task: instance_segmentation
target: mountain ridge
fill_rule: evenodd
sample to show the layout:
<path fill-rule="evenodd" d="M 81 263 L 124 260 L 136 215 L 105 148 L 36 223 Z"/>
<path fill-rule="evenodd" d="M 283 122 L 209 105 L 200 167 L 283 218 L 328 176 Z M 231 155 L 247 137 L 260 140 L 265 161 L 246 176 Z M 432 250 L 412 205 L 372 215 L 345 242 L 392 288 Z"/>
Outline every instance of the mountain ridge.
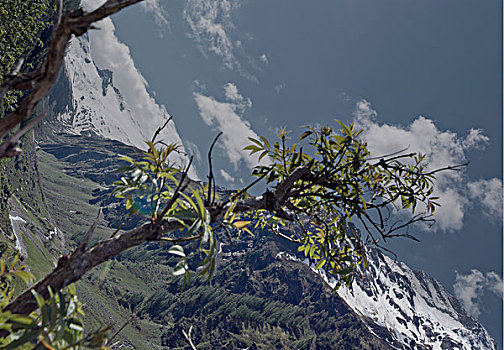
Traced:
<path fill-rule="evenodd" d="M 466 315 L 457 300 L 452 296 L 434 279 L 419 271 L 414 272 L 404 264 L 396 262 L 384 255 L 371 250 L 369 268 L 353 285 L 353 295 L 348 288 L 343 287 L 337 292 L 354 316 L 361 320 L 370 333 L 379 338 L 390 348 L 404 349 L 497 349 L 496 345 L 481 325 Z M 306 271 L 300 275 L 281 268 L 282 264 L 289 264 L 296 271 L 302 271 L 296 266 L 303 265 L 303 258 L 296 255 L 294 247 L 288 248 L 285 244 L 270 249 L 272 233 L 258 232 L 255 238 L 233 238 L 233 247 L 223 235 L 220 241 L 217 272 L 214 282 L 207 286 L 210 290 L 215 287 L 223 288 L 231 299 L 241 294 L 264 298 L 268 295 L 273 299 L 261 303 L 270 303 L 283 294 L 281 301 L 297 305 L 303 299 L 302 295 L 321 295 L 320 293 L 301 288 Z M 103 208 L 106 220 L 112 229 L 121 223 L 116 218 L 126 215 L 126 211 L 111 200 L 109 188 L 103 186 L 119 175 L 110 171 L 114 168 L 114 162 L 109 159 L 114 152 L 126 154 L 129 150 L 138 156 L 142 153 L 117 141 L 100 140 L 93 137 L 60 134 L 57 139 L 39 143 L 42 151 L 52 154 L 63 163 L 66 174 L 97 181 L 100 187 L 93 191 L 93 198 L 88 202 Z M 154 299 L 145 294 L 135 296 L 130 288 L 120 287 L 121 283 L 113 278 L 104 282 L 105 290 L 110 290 L 119 305 L 135 305 L 140 308 L 141 303 L 128 304 L 132 301 L 139 298 L 148 305 L 172 305 L 140 314 L 145 316 L 142 322 L 158 322 L 166 317 L 166 322 L 182 317 L 183 324 L 189 327 L 188 318 L 203 326 L 208 322 L 215 324 L 193 305 L 189 308 L 196 314 L 188 313 L 187 304 L 175 304 L 186 310 L 180 314 L 171 303 L 161 300 L 172 300 L 170 295 L 179 293 L 180 283 L 175 280 L 167 281 L 172 286 L 167 289 L 161 286 L 156 287 Z M 128 265 L 164 266 L 163 271 L 171 262 L 164 248 L 151 244 L 143 248 L 139 247 L 114 259 L 113 264 L 124 263 Z M 420 304 L 424 306 L 436 306 L 446 324 L 439 322 L 440 317 L 429 319 L 429 314 L 418 308 Z M 170 339 L 177 342 L 183 341 L 180 334 L 174 334 L 162 336 L 164 344 Z M 330 292 L 335 281 L 323 273 L 320 278 L 325 278 L 326 290 Z M 253 338 L 257 331 L 241 327 L 232 329 L 243 331 Z M 206 285 L 199 282 L 194 286 L 203 293 Z M 193 255 L 192 267 L 196 269 L 199 258 Z M 189 292 L 189 299 L 196 297 L 197 292 Z M 180 333 L 181 329 L 174 327 L 171 331 Z M 204 311 L 206 307 L 203 302 L 198 304 Z M 137 278 L 145 278 L 137 271 Z M 278 337 L 288 336 L 277 329 L 283 335 Z M 165 298 L 161 290 L 167 293 Z M 196 338 L 205 342 L 205 338 Z M 273 266 L 270 272 L 269 265 Z"/>

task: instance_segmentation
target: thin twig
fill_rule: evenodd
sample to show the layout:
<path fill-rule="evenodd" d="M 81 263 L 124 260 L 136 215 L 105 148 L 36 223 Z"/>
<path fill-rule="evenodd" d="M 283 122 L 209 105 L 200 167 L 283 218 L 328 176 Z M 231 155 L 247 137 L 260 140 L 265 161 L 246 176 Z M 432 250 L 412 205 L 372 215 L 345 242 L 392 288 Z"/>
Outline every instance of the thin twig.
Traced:
<path fill-rule="evenodd" d="M 120 334 L 120 333 L 126 326 L 128 324 L 136 317 L 137 317 L 142 310 L 147 306 L 146 300 L 148 300 L 154 296 L 155 292 L 148 297 L 144 299 L 143 299 L 142 303 L 131 315 L 124 323 L 119 329 L 119 330 L 114 333 L 107 341 L 107 345 L 110 344 L 115 337 Z"/>
<path fill-rule="evenodd" d="M 121 229 L 121 228 L 125 225 L 123 221 L 118 228 L 114 231 L 110 237 L 111 238 L 113 238 Z"/>
<path fill-rule="evenodd" d="M 186 182 L 185 180 L 193 160 L 192 156 L 189 161 L 189 163 L 184 172 L 182 175 L 181 179 L 172 197 L 165 207 L 162 213 L 158 217 L 156 223 L 154 227 L 157 228 L 162 221 L 164 216 L 168 211 L 175 203 L 179 196 L 181 192 L 183 192 L 188 185 L 189 181 Z"/>
<path fill-rule="evenodd" d="M 409 146 L 401 150 L 394 152 L 393 152 L 389 154 L 379 156 L 371 157 L 366 160 L 371 161 L 369 160 L 383 159 L 389 157 L 391 157 L 399 154 L 409 149 Z"/>
<path fill-rule="evenodd" d="M 128 319 L 128 320 L 124 322 L 122 326 L 115 332 L 107 342 L 107 344 L 111 343 L 114 338 L 118 335 L 119 335 L 122 330 L 135 318 L 137 314 L 135 313 L 133 313 Z"/>
<path fill-rule="evenodd" d="M 235 198 L 237 198 L 248 191 L 248 189 L 249 189 L 266 177 L 266 176 L 274 167 L 274 165 L 271 165 L 269 170 L 262 175 L 257 179 L 252 182 L 244 188 L 234 194 L 232 194 L 226 202 L 223 203 L 225 204 L 231 201 Z"/>
<path fill-rule="evenodd" d="M 63 11 L 63 0 L 57 0 L 56 3 L 56 15 L 54 19 L 54 28 L 57 28 L 61 22 Z"/>
<path fill-rule="evenodd" d="M 16 147 L 20 138 L 29 131 L 33 128 L 46 116 L 46 111 L 38 115 L 31 120 L 23 127 L 19 130 L 13 135 L 5 140 L 0 146 L 0 158 L 5 157 L 10 157 L 16 153 L 19 154 L 22 150 Z"/>
<path fill-rule="evenodd" d="M 191 325 L 187 334 L 183 329 L 182 332 L 184 336 L 192 350 L 197 350 L 195 346 L 192 341 L 191 336 L 192 328 L 193 326 Z"/>
<path fill-rule="evenodd" d="M 208 153 L 209 171 L 209 175 L 207 176 L 208 180 L 208 190 L 207 199 L 206 199 L 208 204 L 213 204 L 215 199 L 215 179 L 213 174 L 212 161 L 212 152 L 216 142 L 217 142 L 218 138 L 223 134 L 222 130 L 215 138 L 212 143 Z M 213 198 L 211 197 L 212 195 L 213 193 Z"/>
<path fill-rule="evenodd" d="M 233 242 L 231 236 L 231 235 L 228 229 L 224 224 L 220 224 L 219 227 L 223 228 L 229 241 L 231 246 L 233 246 Z"/>
<path fill-rule="evenodd" d="M 3 80 L 1 92 L 0 90 L 0 101 L 4 97 L 8 90 L 12 88 L 12 86 L 7 82 L 13 81 L 19 73 L 20 70 L 24 62 L 24 58 L 19 58 L 10 74 L 6 75 Z"/>
<path fill-rule="evenodd" d="M 172 119 L 174 117 L 170 116 L 162 126 L 157 129 L 153 136 L 150 142 L 154 144 L 155 140 L 159 134 L 167 125 Z M 160 140 L 159 142 L 161 142 Z"/>
<path fill-rule="evenodd" d="M 84 251 L 86 247 L 99 222 L 100 214 L 101 216 L 102 209 L 100 208 L 97 215 L 96 219 L 85 235 L 83 239 L 79 245 L 76 250 L 80 251 Z"/>

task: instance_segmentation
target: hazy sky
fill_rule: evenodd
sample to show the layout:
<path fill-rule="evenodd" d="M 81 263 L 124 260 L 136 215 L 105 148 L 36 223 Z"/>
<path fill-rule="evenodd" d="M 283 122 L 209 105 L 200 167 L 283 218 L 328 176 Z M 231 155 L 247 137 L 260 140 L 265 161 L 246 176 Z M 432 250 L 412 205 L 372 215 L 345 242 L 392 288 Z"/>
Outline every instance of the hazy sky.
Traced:
<path fill-rule="evenodd" d="M 196 170 L 203 180 L 207 171 L 206 151 L 219 130 L 225 132 L 214 155 L 219 185 L 236 188 L 247 182 L 253 162 L 242 150 L 249 136 L 263 135 L 272 140 L 277 129 L 285 125 L 298 136 L 303 125 L 334 124 L 333 120 L 354 121 L 366 129 L 364 136 L 372 152 L 377 155 L 407 147 L 411 150 L 427 153 L 432 167 L 471 161 L 466 171 L 439 176 L 438 188 L 443 206 L 436 215 L 437 223 L 431 230 L 415 229 L 422 243 L 397 239 L 388 245 L 398 254 L 398 259 L 437 278 L 461 300 L 466 310 L 483 323 L 502 349 L 502 3 L 497 0 L 331 0 L 309 1 L 279 0 L 211 0 L 151 1 L 126 10 L 113 17 L 118 39 L 128 45 L 136 66 L 148 83 L 152 95 L 171 114 L 187 150 L 196 156 Z"/>

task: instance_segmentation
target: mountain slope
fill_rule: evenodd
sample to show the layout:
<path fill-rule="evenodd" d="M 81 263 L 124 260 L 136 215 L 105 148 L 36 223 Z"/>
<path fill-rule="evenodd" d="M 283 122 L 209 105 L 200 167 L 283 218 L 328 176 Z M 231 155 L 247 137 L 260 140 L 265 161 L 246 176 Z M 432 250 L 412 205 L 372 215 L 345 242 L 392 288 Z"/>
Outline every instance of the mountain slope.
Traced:
<path fill-rule="evenodd" d="M 341 301 L 319 277 L 302 264 L 282 261 L 276 257 L 286 246 L 265 232 L 264 237 L 257 240 L 234 238 L 233 246 L 222 245 L 215 277 L 209 284 L 194 277 L 192 286 L 181 292 L 180 280 L 170 277 L 173 262 L 163 245 L 150 243 L 123 253 L 104 266 L 89 273 L 78 285 L 81 297 L 86 303 L 87 325 L 92 329 L 98 326 L 97 320 L 111 324 L 116 331 L 130 316 L 132 312 L 140 311 L 138 317 L 118 336 L 122 344 L 137 349 L 169 348 L 186 346 L 181 330 L 194 323 L 194 339 L 204 348 L 230 348 L 243 347 L 256 343 L 258 349 L 282 348 L 345 349 L 390 349 L 387 343 L 374 335 L 362 320 Z M 125 213 L 110 197 L 110 190 L 102 185 L 119 175 L 112 172 L 113 164 L 111 153 L 127 153 L 133 156 L 140 155 L 137 151 L 118 142 L 83 136 L 57 135 L 58 140 L 40 142 L 41 175 L 51 211 L 60 228 L 76 242 L 80 240 L 100 205 L 104 208 L 104 217 L 93 238 L 104 239 L 120 224 Z M 196 267 L 199 257 L 193 256 L 190 260 Z"/>
<path fill-rule="evenodd" d="M 163 105 L 159 105 L 148 91 L 147 83 L 135 66 L 130 56 L 128 47 L 118 41 L 114 33 L 114 24 L 107 17 L 96 25 L 100 28 L 99 34 L 89 33 L 70 41 L 65 58 L 64 71 L 51 93 L 49 104 L 52 108 L 52 117 L 48 118 L 46 123 L 52 124 L 51 129 L 60 132 L 81 135 L 94 135 L 120 141 L 144 150 L 147 146 L 145 142 L 151 140 L 157 129 L 165 125 L 155 140 L 180 144 L 179 153 L 173 159 L 176 164 L 183 164 L 187 161 L 182 140 L 177 132 L 174 119 L 164 125 L 171 118 Z M 198 178 L 193 168 L 190 172 L 191 178 Z"/>
<path fill-rule="evenodd" d="M 80 287 L 92 318 L 105 320 L 119 326 L 134 312 L 139 311 L 139 315 L 120 338 L 137 349 L 186 347 L 182 332 L 194 324 L 193 338 L 204 348 L 245 348 L 257 342 L 258 349 L 262 348 L 337 349 L 496 349 L 495 343 L 481 325 L 466 315 L 457 301 L 436 281 L 422 272 L 416 272 L 376 251 L 370 251 L 369 270 L 349 288 L 341 288 L 337 294 L 331 292 L 332 279 L 312 272 L 295 254 L 295 248 L 279 240 L 268 231 L 257 231 L 254 237 L 233 237 L 233 246 L 222 234 L 216 274 L 210 284 L 193 277 L 193 285 L 181 293 L 180 280 L 169 276 L 173 262 L 162 245 L 151 243 L 122 254 L 105 267 L 87 275 Z M 120 175 L 111 171 L 120 165 L 113 158 L 118 153 L 139 157 L 141 152 L 118 142 L 89 137 L 59 134 L 54 140 L 40 142 L 42 163 L 53 162 L 52 166 L 41 165 L 44 187 L 51 190 L 47 195 L 59 227 L 68 232 L 72 230 L 78 242 L 99 206 L 104 208 L 105 219 L 95 238 L 106 237 L 122 222 L 133 228 L 141 217 L 128 218 L 123 207 L 117 205 L 106 185 Z M 56 164 L 68 182 L 88 183 L 85 197 L 68 189 L 76 186 L 58 184 Z M 190 259 L 195 269 L 200 258 L 193 255 Z M 67 208 L 57 205 L 64 196 Z M 74 215 L 64 215 L 70 209 Z"/>
<path fill-rule="evenodd" d="M 338 290 L 338 295 L 367 322 L 371 329 L 376 325 L 386 328 L 392 334 L 392 339 L 399 342 L 407 349 L 497 349 L 496 344 L 482 325 L 466 314 L 456 298 L 451 295 L 439 282 L 422 271 L 413 271 L 406 264 L 394 261 L 377 250 L 370 250 L 369 266 L 362 276 L 355 281 L 350 288 L 344 287 Z M 325 279 L 331 286 L 335 285 L 335 279 L 327 276 L 322 272 Z"/>

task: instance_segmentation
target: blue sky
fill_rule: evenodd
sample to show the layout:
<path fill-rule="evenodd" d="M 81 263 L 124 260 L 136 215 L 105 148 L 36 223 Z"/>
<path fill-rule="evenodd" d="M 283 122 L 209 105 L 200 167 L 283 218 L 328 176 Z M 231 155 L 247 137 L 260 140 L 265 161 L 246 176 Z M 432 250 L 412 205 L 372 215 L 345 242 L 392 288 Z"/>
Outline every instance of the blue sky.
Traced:
<path fill-rule="evenodd" d="M 276 1 L 190 0 L 167 2 L 151 0 L 142 5 L 128 9 L 114 17 L 117 38 L 128 45 L 136 67 L 147 80 L 151 92 L 174 118 L 175 124 L 188 152 L 196 156 L 196 170 L 202 179 L 207 174 L 206 151 L 219 130 L 225 131 L 215 154 L 218 184 L 236 188 L 247 182 L 253 162 L 242 150 L 249 136 L 263 135 L 271 139 L 279 127 L 286 126 L 299 135 L 302 125 L 332 124 L 335 118 L 345 121 L 355 121 L 367 130 L 363 135 L 376 155 L 408 147 L 412 150 L 427 153 L 432 166 L 459 163 L 470 160 L 470 166 L 462 172 L 439 176 L 438 188 L 444 205 L 437 215 L 437 224 L 431 230 L 416 227 L 421 243 L 405 240 L 395 240 L 388 245 L 398 254 L 398 259 L 437 278 L 461 300 L 466 309 L 483 323 L 502 349 L 502 20 L 502 3 L 496 0 L 400 0 Z"/>

